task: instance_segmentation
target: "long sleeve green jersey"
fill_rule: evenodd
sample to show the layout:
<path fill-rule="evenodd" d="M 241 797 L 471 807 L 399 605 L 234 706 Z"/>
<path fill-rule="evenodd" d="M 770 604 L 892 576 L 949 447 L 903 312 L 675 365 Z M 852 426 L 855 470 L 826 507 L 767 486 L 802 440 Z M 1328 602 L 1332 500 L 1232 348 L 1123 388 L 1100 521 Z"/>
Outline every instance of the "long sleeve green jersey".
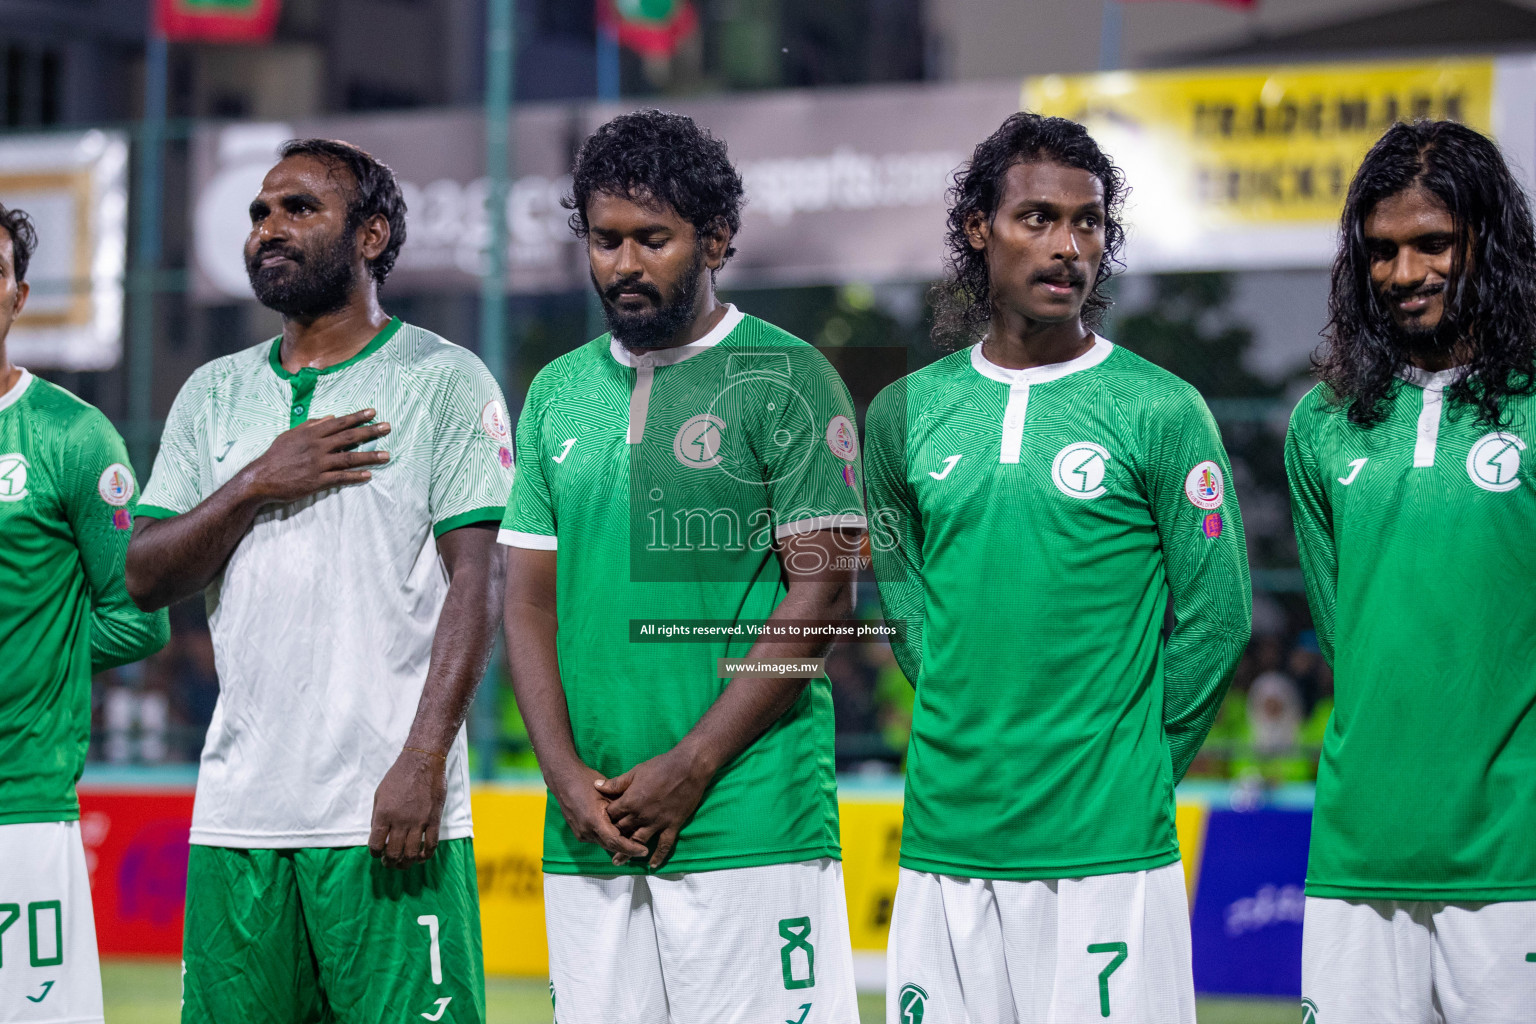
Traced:
<path fill-rule="evenodd" d="M 1433 375 L 1409 368 L 1388 392 L 1386 418 L 1368 429 L 1351 423 L 1330 388 L 1319 384 L 1293 413 L 1285 452 L 1299 552 L 1321 648 L 1335 670 L 1335 707 L 1325 729 L 1305 891 L 1318 897 L 1487 901 L 1536 899 L 1536 550 L 1536 478 L 1526 451 L 1536 398 L 1513 399 L 1509 427 L 1499 432 L 1477 422 L 1474 410 L 1443 400 L 1456 370 Z"/>
<path fill-rule="evenodd" d="M 993 365 L 976 346 L 950 355 L 888 387 L 870 407 L 866 434 L 867 499 L 874 564 L 887 620 L 906 625 L 895 653 L 917 690 L 908 758 L 902 866 L 975 878 L 1059 878 L 1147 869 L 1177 860 L 1174 787 L 1204 740 L 1250 632 L 1251 595 L 1241 520 L 1230 486 L 1230 468 L 1214 421 L 1194 388 L 1132 353 L 1097 337 L 1089 352 L 1069 362 L 1016 371 Z M 1163 634 L 1170 596 L 1175 619 L 1170 635 Z"/>
<path fill-rule="evenodd" d="M 0 662 L 8 666 L 0 685 L 0 824 L 75 820 L 79 813 L 74 787 L 83 769 L 90 731 L 90 682 L 92 673 L 148 656 L 168 642 L 169 628 L 166 612 L 142 613 L 132 603 L 124 587 L 123 572 L 135 498 L 135 483 L 122 440 L 101 412 L 66 391 L 23 371 L 20 381 L 0 399 L 0 607 Z"/>

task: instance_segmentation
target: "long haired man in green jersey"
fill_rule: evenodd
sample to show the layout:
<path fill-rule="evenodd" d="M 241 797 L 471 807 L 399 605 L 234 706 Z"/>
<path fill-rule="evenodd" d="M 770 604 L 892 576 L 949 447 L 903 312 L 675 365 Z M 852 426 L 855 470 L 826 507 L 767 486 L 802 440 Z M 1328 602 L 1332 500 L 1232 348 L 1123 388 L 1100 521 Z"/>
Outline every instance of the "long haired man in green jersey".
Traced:
<path fill-rule="evenodd" d="M 38 238 L 27 213 L 0 205 L 0 536 L 0 657 L 7 669 L 0 683 L 0 989 L 0 1020 L 8 1022 L 103 1021 L 103 1004 L 89 881 L 75 788 L 83 769 L 90 731 L 91 674 L 146 657 L 163 647 L 170 635 L 166 612 L 144 613 L 134 607 L 123 584 L 124 561 L 136 500 L 136 488 L 123 441 L 100 411 L 12 363 L 4 344 L 29 295 L 26 272 Z"/>
<path fill-rule="evenodd" d="M 849 615 L 865 519 L 858 486 L 859 454 L 849 394 L 825 358 L 801 341 L 717 299 L 713 278 L 733 252 L 744 189 L 722 143 L 686 117 L 653 110 L 623 115 L 601 127 L 580 147 L 568 200 L 610 331 L 547 365 L 532 383 L 516 432 L 518 468 L 500 538 L 508 546 L 507 643 L 516 695 L 549 790 L 542 861 L 552 989 L 560 1024 L 795 1021 L 853 1024 L 858 1018 L 839 847 L 830 683 L 818 669 L 789 664 L 824 655 L 831 643 L 809 632 Z M 654 642 L 681 627 L 675 642 Z"/>
<path fill-rule="evenodd" d="M 1456 122 L 1419 122 L 1392 126 L 1367 154 L 1347 193 L 1317 384 L 1293 413 L 1285 450 L 1300 557 L 1320 645 L 1335 671 L 1335 706 L 1327 726 L 1319 772 L 1306 885 L 1302 988 L 1317 1020 L 1404 1024 L 1513 1024 L 1536 1018 L 1536 550 L 1536 479 L 1527 447 L 1536 440 L 1536 234 L 1524 191 L 1492 141 Z"/>
<path fill-rule="evenodd" d="M 510 431 L 497 382 L 473 353 L 383 312 L 378 295 L 405 240 L 405 203 L 392 171 L 369 154 L 345 142 L 311 139 L 286 143 L 251 204 L 245 259 L 255 296 L 284 317 L 282 335 L 200 367 L 184 384 L 171 409 L 128 558 L 128 587 L 143 608 L 205 593 L 221 690 L 200 763 L 192 825 L 184 947 L 183 1021 L 483 1021 L 484 988 L 463 720 L 495 638 L 503 586 L 494 528 L 510 484 Z"/>
<path fill-rule="evenodd" d="M 1195 1021 L 1188 908 L 1175 825 L 1174 788 L 1203 742 L 1250 633 L 1251 599 L 1242 526 L 1218 429 L 1194 388 L 1094 332 L 1124 236 L 1119 217 L 1126 186 L 1121 173 L 1078 123 L 1022 112 L 1006 120 L 956 175 L 949 217 L 949 280 L 940 288 L 936 337 L 966 346 L 884 390 L 870 407 L 866 440 L 871 543 L 886 619 L 903 629 L 894 651 L 916 690 L 908 758 L 900 871 L 887 960 L 887 1021 L 1060 1022 L 1110 1018 L 1173 1024 Z"/>

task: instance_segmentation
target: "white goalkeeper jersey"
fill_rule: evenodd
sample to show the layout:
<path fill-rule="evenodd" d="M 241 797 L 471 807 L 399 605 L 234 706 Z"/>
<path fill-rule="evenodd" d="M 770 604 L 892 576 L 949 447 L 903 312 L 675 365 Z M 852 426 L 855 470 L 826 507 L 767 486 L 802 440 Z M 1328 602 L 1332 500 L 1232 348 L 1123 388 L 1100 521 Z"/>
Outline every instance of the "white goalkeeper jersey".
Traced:
<path fill-rule="evenodd" d="M 364 484 L 328 490 L 300 501 L 263 510 L 205 593 L 221 690 L 200 763 L 191 837 L 193 844 L 245 848 L 352 846 L 367 843 L 375 789 L 401 752 L 425 684 L 433 639 L 449 583 L 434 538 L 464 525 L 499 522 L 511 484 L 511 434 L 500 390 L 476 355 L 396 318 L 354 358 L 322 370 L 285 371 L 276 339 L 202 366 L 176 397 L 137 515 L 166 518 L 188 512 L 266 450 L 278 434 L 308 419 L 372 408 L 392 432 L 363 448 L 383 448 L 392 457 Z M 472 835 L 465 739 L 462 729 L 449 754 L 441 839 Z"/>

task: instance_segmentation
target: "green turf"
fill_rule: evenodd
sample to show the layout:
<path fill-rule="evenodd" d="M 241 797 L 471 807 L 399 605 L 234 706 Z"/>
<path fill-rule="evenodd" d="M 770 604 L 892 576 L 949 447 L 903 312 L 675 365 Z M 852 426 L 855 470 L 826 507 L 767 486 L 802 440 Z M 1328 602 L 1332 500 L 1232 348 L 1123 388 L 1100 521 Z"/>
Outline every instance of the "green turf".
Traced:
<path fill-rule="evenodd" d="M 156 960 L 118 960 L 104 961 L 102 967 L 106 1024 L 175 1024 L 179 1014 L 180 979 L 177 964 Z M 541 980 L 492 978 L 487 981 L 487 1024 L 550 1024 L 550 1011 L 547 984 Z M 1298 1015 L 1298 1003 L 1293 1000 L 1229 1000 L 1201 999 L 1198 1010 L 1199 1024 L 1293 1024 Z M 862 1024 L 884 1024 L 882 996 L 860 996 Z"/>

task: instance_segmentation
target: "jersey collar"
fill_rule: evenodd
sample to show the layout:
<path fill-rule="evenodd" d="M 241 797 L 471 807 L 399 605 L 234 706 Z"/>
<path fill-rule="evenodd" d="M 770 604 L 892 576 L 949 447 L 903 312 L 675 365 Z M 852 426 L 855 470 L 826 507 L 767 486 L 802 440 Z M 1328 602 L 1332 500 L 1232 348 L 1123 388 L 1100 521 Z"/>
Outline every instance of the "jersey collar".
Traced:
<path fill-rule="evenodd" d="M 0 395 L 0 411 L 3 411 L 16 403 L 26 391 L 34 379 L 32 374 L 25 368 L 21 368 L 21 374 L 17 381 L 4 395 Z"/>
<path fill-rule="evenodd" d="M 991 362 L 982 354 L 982 342 L 978 342 L 971 347 L 971 363 L 974 370 L 986 377 L 1007 384 L 1037 384 L 1056 380 L 1076 372 L 1096 366 L 1107 359 L 1114 347 L 1112 343 L 1095 333 L 1092 345 L 1088 351 L 1074 359 L 1059 363 L 1021 369 L 1006 368 Z"/>
<path fill-rule="evenodd" d="M 712 348 L 725 339 L 743 319 L 744 315 L 732 304 L 726 304 L 726 313 L 718 324 L 706 336 L 688 345 L 637 354 L 632 352 L 610 336 L 610 353 L 617 362 L 628 367 L 637 368 L 673 365 Z"/>
<path fill-rule="evenodd" d="M 1469 366 L 1465 365 L 1453 367 L 1433 373 L 1416 366 L 1409 364 L 1398 370 L 1397 375 L 1407 383 L 1425 390 L 1442 391 L 1459 381 L 1469 371 Z"/>
<path fill-rule="evenodd" d="M 340 371 L 361 361 L 376 352 L 397 334 L 403 323 L 399 317 L 392 317 L 387 325 L 375 335 L 358 353 L 339 363 L 327 367 L 316 369 L 307 367 L 299 372 L 312 375 L 325 375 Z M 273 339 L 269 354 L 269 365 L 282 380 L 294 380 L 299 374 L 289 373 L 283 366 L 280 356 L 281 335 Z"/>

